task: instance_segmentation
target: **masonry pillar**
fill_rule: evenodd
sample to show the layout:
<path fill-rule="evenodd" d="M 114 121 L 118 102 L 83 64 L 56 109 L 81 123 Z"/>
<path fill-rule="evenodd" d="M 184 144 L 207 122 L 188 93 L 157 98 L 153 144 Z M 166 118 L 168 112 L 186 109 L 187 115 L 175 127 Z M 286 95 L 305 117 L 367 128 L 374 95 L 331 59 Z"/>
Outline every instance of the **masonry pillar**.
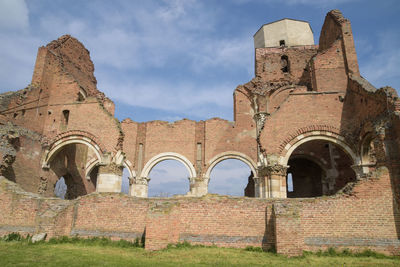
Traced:
<path fill-rule="evenodd" d="M 189 177 L 190 189 L 188 193 L 187 192 L 187 196 L 193 196 L 198 197 L 206 195 L 208 192 L 208 188 L 209 178 L 207 177 Z"/>
<path fill-rule="evenodd" d="M 100 165 L 97 180 L 97 192 L 121 192 L 122 180 L 123 165 L 116 164 L 115 162 L 111 162 L 111 163 L 104 165 Z"/>
<path fill-rule="evenodd" d="M 285 166 L 277 164 L 275 165 L 271 165 L 267 166 L 267 173 L 269 177 L 270 185 L 270 197 L 273 198 L 285 198 L 287 197 L 286 188 L 286 174 L 288 166 Z"/>
<path fill-rule="evenodd" d="M 270 187 L 269 178 L 267 175 L 266 168 L 264 165 L 263 167 L 259 167 L 257 171 L 258 175 L 257 179 L 255 179 L 255 189 L 256 195 L 258 193 L 260 198 L 270 198 Z M 257 184 L 258 186 L 258 191 L 257 189 Z"/>
<path fill-rule="evenodd" d="M 286 174 L 288 166 L 278 165 L 280 164 L 273 164 L 275 165 L 270 165 L 263 167 L 259 169 L 260 182 L 259 191 L 262 198 L 287 198 L 286 187 Z"/>
<path fill-rule="evenodd" d="M 136 177 L 132 179 L 133 184 L 132 182 L 130 193 L 131 191 L 131 196 L 139 197 L 143 197 L 144 198 L 148 197 L 148 184 L 150 180 L 150 178 L 146 177 Z"/>
<path fill-rule="evenodd" d="M 262 193 L 261 180 L 259 177 L 253 177 L 254 183 L 254 197 L 256 198 L 260 198 L 262 197 Z"/>

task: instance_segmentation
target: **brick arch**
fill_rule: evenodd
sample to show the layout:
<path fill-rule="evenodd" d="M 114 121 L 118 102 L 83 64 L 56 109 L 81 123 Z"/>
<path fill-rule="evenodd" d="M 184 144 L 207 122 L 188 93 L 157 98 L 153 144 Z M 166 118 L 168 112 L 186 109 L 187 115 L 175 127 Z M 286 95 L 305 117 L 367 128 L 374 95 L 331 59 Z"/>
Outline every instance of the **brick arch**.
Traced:
<path fill-rule="evenodd" d="M 100 145 L 94 140 L 94 136 L 86 132 L 82 131 L 70 131 L 58 135 L 54 138 L 48 150 L 46 150 L 43 160 L 42 165 L 43 168 L 48 168 L 50 163 L 53 158 L 61 149 L 67 145 L 72 144 L 83 144 L 87 146 L 92 149 L 95 153 L 98 161 L 101 162 L 103 158 L 102 156 L 103 154 L 104 148 L 102 149 Z"/>
<path fill-rule="evenodd" d="M 294 151 L 297 148 L 301 145 L 307 142 L 315 140 L 325 140 L 333 143 L 337 145 L 342 148 L 345 153 L 353 160 L 353 164 L 357 165 L 361 162 L 360 158 L 353 150 L 345 141 L 344 137 L 331 132 L 321 131 L 313 131 L 308 133 L 302 134 L 294 138 L 289 142 L 287 144 L 281 153 L 280 164 L 287 166 L 287 164 L 291 155 Z"/>
<path fill-rule="evenodd" d="M 50 148 L 58 141 L 65 138 L 72 136 L 77 136 L 86 137 L 93 141 L 100 149 L 103 152 L 107 151 L 106 150 L 104 146 L 101 143 L 96 136 L 88 132 L 79 130 L 71 130 L 59 134 L 52 139 L 49 143 L 50 143 Z"/>
<path fill-rule="evenodd" d="M 340 130 L 337 128 L 332 126 L 326 125 L 312 125 L 304 127 L 303 127 L 296 130 L 289 134 L 287 138 L 285 138 L 281 144 L 280 143 L 279 150 L 280 154 L 284 153 L 287 146 L 291 146 L 292 145 L 298 140 L 304 136 L 314 135 L 331 136 L 332 136 L 339 139 L 344 139 L 340 134 Z"/>
<path fill-rule="evenodd" d="M 248 156 L 240 152 L 232 151 L 226 151 L 228 152 L 224 152 L 217 155 L 209 161 L 207 170 L 206 171 L 204 175 L 204 177 L 208 178 L 209 180 L 212 169 L 220 162 L 229 159 L 236 159 L 241 161 L 248 165 L 251 170 L 253 173 L 254 177 L 257 177 L 256 166 L 255 162 Z"/>
<path fill-rule="evenodd" d="M 167 160 L 176 160 L 180 162 L 186 167 L 188 171 L 190 176 L 189 178 L 193 178 L 197 177 L 196 175 L 196 171 L 193 164 L 184 156 L 180 154 L 173 152 L 165 152 L 157 155 L 150 159 L 145 165 L 141 173 L 141 177 L 148 177 L 149 174 L 155 165 L 162 161 Z"/>
<path fill-rule="evenodd" d="M 371 143 L 373 143 L 375 138 L 376 138 L 376 134 L 370 131 L 371 132 L 366 132 L 362 137 L 360 141 L 359 150 L 360 151 L 361 163 L 364 165 L 372 165 L 376 163 L 369 157 L 370 147 Z"/>

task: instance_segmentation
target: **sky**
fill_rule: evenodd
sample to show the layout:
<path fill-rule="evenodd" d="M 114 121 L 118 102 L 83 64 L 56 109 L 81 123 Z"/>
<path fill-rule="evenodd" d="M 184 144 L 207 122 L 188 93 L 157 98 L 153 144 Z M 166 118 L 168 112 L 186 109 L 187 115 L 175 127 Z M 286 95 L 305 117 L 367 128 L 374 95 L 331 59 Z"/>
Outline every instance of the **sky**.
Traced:
<path fill-rule="evenodd" d="M 377 88 L 388 85 L 400 90 L 400 16 L 400 0 L 233 0 L 229 1 L 209 0 L 148 0 L 144 1 L 56 0 L 0 0 L 0 93 L 24 88 L 30 83 L 38 47 L 42 46 L 65 34 L 70 34 L 80 40 L 90 52 L 94 65 L 99 90 L 103 91 L 116 105 L 116 117 L 120 120 L 130 117 L 134 121 L 164 120 L 173 121 L 185 118 L 200 120 L 216 117 L 233 120 L 233 92 L 236 87 L 249 81 L 254 75 L 254 56 L 253 35 L 263 24 L 284 18 L 290 18 L 308 21 L 313 29 L 315 42 L 318 43 L 320 31 L 326 14 L 329 10 L 338 9 L 351 21 L 361 74 Z"/>

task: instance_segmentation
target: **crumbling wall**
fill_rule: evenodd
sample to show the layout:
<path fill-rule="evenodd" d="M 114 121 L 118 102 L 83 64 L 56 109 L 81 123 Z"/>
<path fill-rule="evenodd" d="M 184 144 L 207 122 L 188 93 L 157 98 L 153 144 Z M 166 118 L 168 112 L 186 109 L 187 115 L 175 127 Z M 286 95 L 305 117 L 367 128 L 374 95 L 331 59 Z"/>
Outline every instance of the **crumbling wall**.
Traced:
<path fill-rule="evenodd" d="M 310 83 L 308 71 L 307 67 L 311 59 L 317 52 L 318 46 L 298 46 L 300 47 L 286 48 L 287 47 L 279 48 L 257 48 L 255 51 L 255 76 L 260 77 L 266 82 L 275 82 L 285 80 L 290 80 L 294 84 L 300 84 L 304 85 Z M 284 68 L 282 60 L 283 55 L 287 57 L 288 63 L 286 72 L 282 69 Z"/>
<path fill-rule="evenodd" d="M 97 82 L 94 76 L 94 66 L 91 60 L 89 51 L 76 39 L 68 35 L 64 35 L 48 44 L 45 48 L 40 48 L 40 50 L 47 51 L 42 53 L 44 54 L 49 53 L 55 56 L 58 64 L 62 69 L 64 73 L 67 73 L 72 76 L 77 83 L 86 91 L 88 95 L 96 95 L 98 92 L 96 86 Z M 38 67 L 32 83 L 39 82 L 41 69 L 45 63 L 41 55 L 38 59 L 37 67 Z"/>
<path fill-rule="evenodd" d="M 0 169 L 1 169 L 1 174 L 11 181 L 15 182 L 21 185 L 24 190 L 31 192 L 36 192 L 41 191 L 44 186 L 43 182 L 41 179 L 40 167 L 43 150 L 42 145 L 43 139 L 41 135 L 22 127 L 8 123 L 4 125 L 0 125 L 0 133 L 1 139 L 0 150 L 3 156 Z"/>
<path fill-rule="evenodd" d="M 69 201 L 52 198 L 44 198 L 21 190 L 19 186 L 0 177 L 0 198 L 4 207 L 0 216 L 0 235 L 12 232 L 30 233 L 45 232 L 52 236 L 68 235 L 72 236 L 77 235 L 86 237 L 99 236 L 131 240 L 145 236 L 147 249 L 161 249 L 169 243 L 188 241 L 196 244 L 215 245 L 229 247 L 257 246 L 266 249 L 276 247 L 277 251 L 289 255 L 300 255 L 303 250 L 316 250 L 333 246 L 358 250 L 369 248 L 386 253 L 398 254 L 400 247 L 397 235 L 396 222 L 400 219 L 398 214 L 393 214 L 392 192 L 390 181 L 390 173 L 386 167 L 378 169 L 373 177 L 356 183 L 344 193 L 333 196 L 307 199 L 257 199 L 238 197 L 226 197 L 210 195 L 200 198 L 158 198 L 150 199 L 134 198 L 115 193 L 94 193 Z"/>
<path fill-rule="evenodd" d="M 312 81 L 313 87 L 316 91 L 321 92 L 345 92 L 347 89 L 347 77 L 346 62 L 345 60 L 342 42 L 341 40 L 336 40 L 326 49 L 321 51 L 313 58 L 311 66 L 313 79 Z"/>
<path fill-rule="evenodd" d="M 360 75 L 358 66 L 358 62 L 354 44 L 353 36 L 350 21 L 346 18 L 343 17 L 342 13 L 338 10 L 333 10 L 328 12 L 325 19 L 323 27 L 322 26 L 319 42 L 319 51 L 323 51 L 332 46 L 332 44 L 338 40 L 341 42 L 343 50 L 343 54 L 346 66 L 346 71 L 356 75 Z"/>

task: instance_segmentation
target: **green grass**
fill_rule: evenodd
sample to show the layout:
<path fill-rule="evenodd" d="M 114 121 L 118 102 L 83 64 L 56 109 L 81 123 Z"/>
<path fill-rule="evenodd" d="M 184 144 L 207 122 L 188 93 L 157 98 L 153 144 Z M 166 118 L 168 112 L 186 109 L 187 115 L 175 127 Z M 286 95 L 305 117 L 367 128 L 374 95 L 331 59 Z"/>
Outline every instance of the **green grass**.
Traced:
<path fill-rule="evenodd" d="M 249 247 L 245 249 L 222 248 L 199 246 L 193 246 L 188 243 L 173 245 L 164 250 L 151 252 L 145 250 L 134 242 L 122 241 L 112 241 L 102 238 L 85 240 L 78 238 L 59 238 L 48 242 L 30 243 L 28 238 L 17 241 L 10 240 L 6 241 L 4 239 L 0 241 L 0 266 L 286 266 L 385 266 L 400 266 L 400 257 L 389 257 L 369 251 L 363 253 L 353 254 L 347 250 L 339 252 L 333 249 L 317 253 L 306 252 L 302 257 L 289 258 L 269 252 L 262 252 L 257 248 Z"/>

